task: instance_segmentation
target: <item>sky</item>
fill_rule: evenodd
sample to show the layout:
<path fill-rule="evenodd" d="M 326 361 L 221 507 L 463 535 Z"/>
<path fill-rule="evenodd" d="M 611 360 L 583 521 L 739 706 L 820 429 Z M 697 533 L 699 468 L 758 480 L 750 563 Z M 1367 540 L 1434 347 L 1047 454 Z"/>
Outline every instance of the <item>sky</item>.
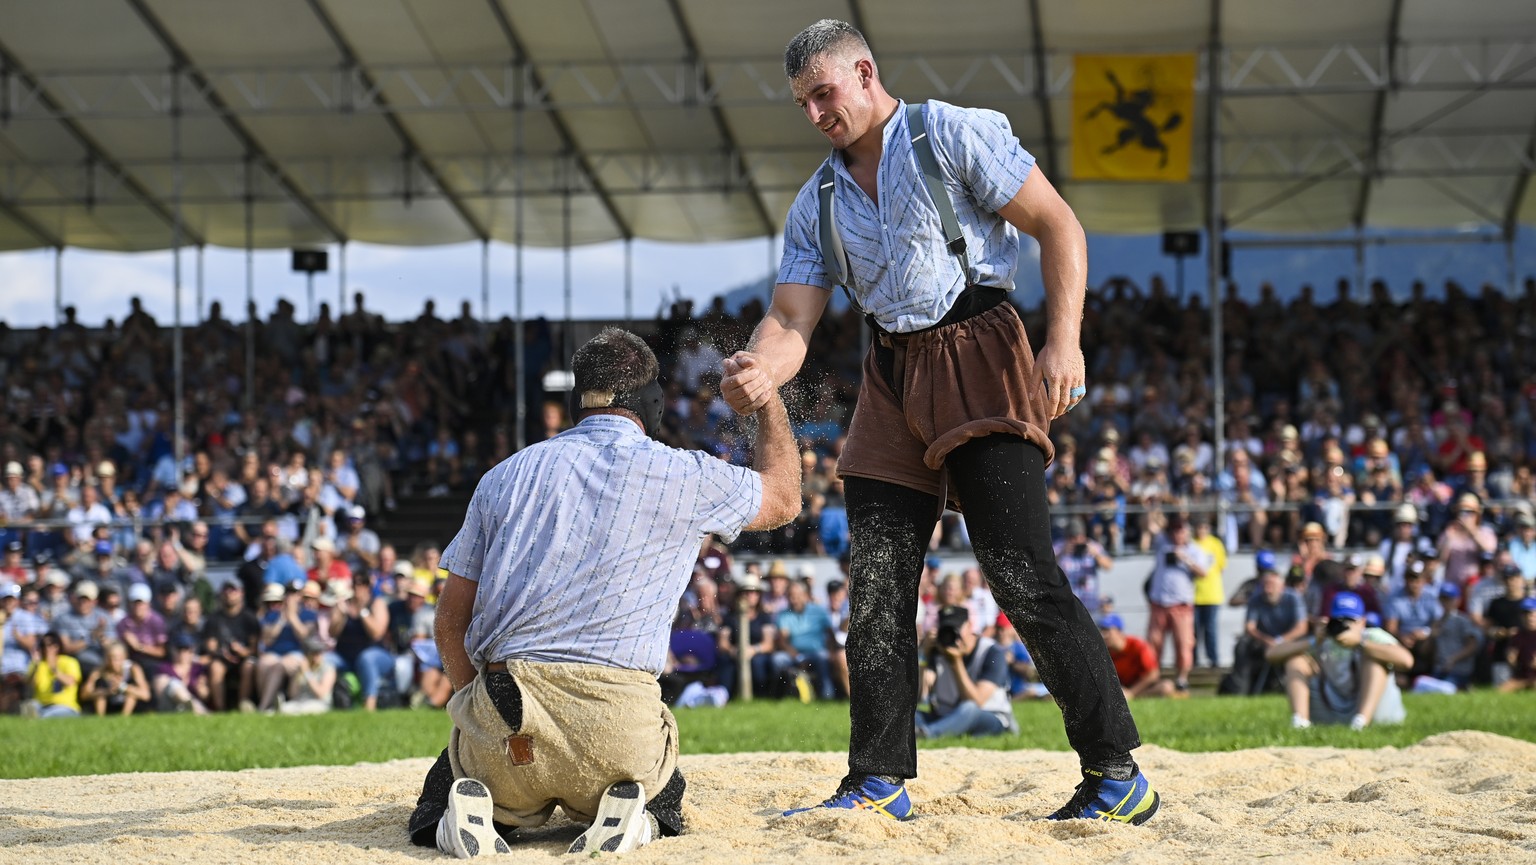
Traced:
<path fill-rule="evenodd" d="M 440 317 L 456 317 L 460 303 L 469 299 L 480 312 L 482 254 L 479 244 L 408 248 L 351 244 L 347 251 L 347 293 L 363 291 L 369 308 L 393 320 L 415 318 L 428 298 L 436 301 Z M 779 240 L 760 239 L 708 244 L 633 243 L 633 292 L 630 307 L 634 318 L 652 318 L 678 293 L 704 306 L 713 296 L 765 278 L 780 251 Z M 174 306 L 173 256 L 169 251 L 127 254 L 68 249 L 62 259 L 64 303 L 76 305 L 80 321 L 90 326 L 125 317 L 129 296 L 141 296 L 147 310 L 164 325 L 172 321 Z M 1423 279 L 1435 295 L 1448 277 L 1474 289 L 1487 281 L 1503 287 L 1507 281 L 1506 251 L 1502 244 L 1416 244 L 1367 247 L 1366 278 L 1384 278 L 1397 296 L 1406 297 L 1413 279 Z M 1315 284 L 1320 298 L 1332 299 L 1335 280 L 1355 275 L 1353 249 L 1333 248 L 1239 249 L 1233 257 L 1234 277 L 1244 295 L 1256 298 L 1260 282 L 1271 280 L 1284 298 L 1306 283 Z M 0 253 L 0 319 L 13 327 L 35 327 L 54 323 L 55 263 L 52 250 Z M 608 243 L 574 248 L 571 253 L 572 317 L 579 319 L 624 319 L 624 244 Z M 1090 286 L 1119 273 L 1142 285 L 1155 272 L 1174 285 L 1175 262 L 1162 254 L 1159 236 L 1089 236 Z M 558 250 L 528 248 L 524 255 L 525 313 L 564 318 L 565 255 Z M 204 256 L 204 305 L 221 300 L 226 318 L 244 320 L 246 255 L 243 251 L 209 247 Z M 305 277 L 291 272 L 288 251 L 258 251 L 254 257 L 255 298 L 264 318 L 280 296 L 293 301 L 302 320 L 309 316 Z M 490 313 L 495 319 L 514 312 L 515 247 L 492 243 L 490 254 Z M 196 321 L 196 251 L 188 248 L 182 255 L 184 322 Z M 1028 241 L 1018 283 L 1027 304 L 1037 302 L 1041 294 L 1036 250 Z M 1522 228 L 1515 248 L 1518 279 L 1536 275 L 1536 231 Z M 315 277 L 316 302 L 328 301 L 335 307 L 340 288 L 337 248 L 331 247 L 330 272 Z M 1184 278 L 1188 291 L 1204 289 L 1204 257 L 1188 259 Z"/>

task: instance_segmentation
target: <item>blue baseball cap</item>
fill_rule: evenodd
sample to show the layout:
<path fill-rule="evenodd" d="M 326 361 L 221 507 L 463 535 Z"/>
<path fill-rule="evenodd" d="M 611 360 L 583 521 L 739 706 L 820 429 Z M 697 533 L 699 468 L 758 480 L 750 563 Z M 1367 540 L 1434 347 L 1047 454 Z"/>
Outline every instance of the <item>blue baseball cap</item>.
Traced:
<path fill-rule="evenodd" d="M 1276 558 L 1273 552 L 1265 549 L 1261 549 L 1255 553 L 1255 562 L 1257 570 L 1261 572 L 1272 571 L 1276 571 Z"/>
<path fill-rule="evenodd" d="M 1530 596 L 1532 597 L 1527 597 L 1521 601 L 1520 607 L 1521 611 L 1530 612 L 1536 611 L 1536 596 Z"/>
<path fill-rule="evenodd" d="M 51 474 L 57 476 L 66 475 L 70 473 L 69 467 L 66 464 L 62 463 L 54 463 L 51 467 Z"/>
<path fill-rule="evenodd" d="M 1100 618 L 1097 623 L 1100 630 L 1115 629 L 1124 631 L 1125 627 L 1123 619 L 1117 614 L 1110 613 Z"/>
<path fill-rule="evenodd" d="M 1365 616 L 1366 626 L 1374 628 L 1380 628 L 1382 625 L 1381 617 L 1377 613 L 1371 612 L 1367 612 Z"/>
<path fill-rule="evenodd" d="M 1438 591 L 1438 597 L 1445 599 L 1455 599 L 1461 597 L 1461 590 L 1456 584 L 1447 582 L 1441 585 Z"/>
<path fill-rule="evenodd" d="M 927 557 L 925 562 L 927 567 L 937 569 L 942 566 L 942 559 L 934 554 Z"/>
<path fill-rule="evenodd" d="M 1365 606 L 1359 595 L 1349 592 L 1339 592 L 1333 598 L 1328 617 L 1336 619 L 1362 619 L 1365 614 Z"/>
<path fill-rule="evenodd" d="M 113 555 L 113 545 L 111 541 L 107 540 L 98 540 L 95 544 L 93 550 L 95 555 Z"/>

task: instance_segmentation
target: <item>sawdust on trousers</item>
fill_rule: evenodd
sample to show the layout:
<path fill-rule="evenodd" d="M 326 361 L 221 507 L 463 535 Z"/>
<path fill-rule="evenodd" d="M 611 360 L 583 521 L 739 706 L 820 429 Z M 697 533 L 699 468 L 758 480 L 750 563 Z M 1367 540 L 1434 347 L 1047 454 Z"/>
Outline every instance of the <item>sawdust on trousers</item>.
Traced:
<path fill-rule="evenodd" d="M 1074 754 L 1036 751 L 925 750 L 921 755 L 921 777 L 910 784 L 920 819 L 900 824 L 870 814 L 822 812 L 781 819 L 779 811 L 829 796 L 845 769 L 842 754 L 748 754 L 683 757 L 681 765 L 690 782 L 685 808 L 690 833 L 626 854 L 628 864 L 817 862 L 1078 863 L 1237 863 L 1254 861 L 1304 863 L 1536 863 L 1536 745 L 1483 733 L 1445 733 L 1403 749 L 1278 748 L 1225 753 L 1182 753 L 1146 746 L 1135 754 L 1165 799 L 1160 815 L 1143 827 L 1037 820 L 1067 799 L 1076 780 Z M 0 782 L 0 862 L 388 863 L 441 858 L 436 851 L 410 847 L 403 830 L 430 759 L 342 767 L 94 776 Z M 580 829 L 559 817 L 515 844 L 513 862 L 571 861 L 562 853 Z"/>

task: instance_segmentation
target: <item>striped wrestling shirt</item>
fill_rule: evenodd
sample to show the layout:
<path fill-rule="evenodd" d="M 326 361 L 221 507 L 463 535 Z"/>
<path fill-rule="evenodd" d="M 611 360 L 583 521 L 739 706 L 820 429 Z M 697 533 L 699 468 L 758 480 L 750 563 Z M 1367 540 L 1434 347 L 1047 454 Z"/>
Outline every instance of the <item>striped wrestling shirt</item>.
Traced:
<path fill-rule="evenodd" d="M 877 178 L 879 202 L 872 202 L 850 175 L 839 152 L 829 157 L 835 172 L 835 198 L 839 232 L 848 253 L 857 301 L 888 332 L 906 333 L 937 325 L 967 284 L 958 259 L 945 245 L 939 214 L 923 182 L 907 129 L 906 103 L 900 103 L 883 130 L 883 149 Z M 1018 232 L 996 213 L 1018 193 L 1036 161 L 1023 149 L 1004 115 L 990 110 L 959 107 L 935 100 L 928 103 L 926 124 L 966 245 L 975 284 L 1012 289 L 1018 265 Z M 814 285 L 830 290 L 835 287 L 822 262 L 817 239 L 819 169 L 799 191 L 786 219 L 784 249 L 776 282 Z"/>
<path fill-rule="evenodd" d="M 660 674 L 665 664 L 670 627 L 705 533 L 730 541 L 759 513 L 764 495 L 759 474 L 700 452 L 670 448 L 646 436 L 635 422 L 619 415 L 590 415 L 570 430 L 518 452 L 489 471 L 476 487 L 462 528 L 443 553 L 442 568 L 479 584 L 465 647 L 476 667 L 507 660 L 589 663 Z"/>

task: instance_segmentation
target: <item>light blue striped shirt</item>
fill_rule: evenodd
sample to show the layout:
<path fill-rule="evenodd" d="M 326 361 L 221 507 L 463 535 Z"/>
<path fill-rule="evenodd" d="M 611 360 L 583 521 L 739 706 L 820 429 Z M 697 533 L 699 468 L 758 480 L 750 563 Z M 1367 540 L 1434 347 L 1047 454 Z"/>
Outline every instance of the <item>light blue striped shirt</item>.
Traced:
<path fill-rule="evenodd" d="M 524 449 L 491 469 L 478 484 L 460 531 L 443 553 L 442 568 L 479 584 L 465 647 L 476 666 L 513 659 L 543 662 L 578 662 L 661 673 L 665 662 L 672 622 L 705 533 L 731 541 L 762 507 L 763 491 L 759 474 L 700 452 L 670 448 L 646 436 L 635 422 L 616 415 L 595 415 L 549 440 Z"/>
<path fill-rule="evenodd" d="M 836 151 L 829 157 L 836 174 L 835 198 L 839 232 L 849 258 L 857 301 L 889 332 L 910 332 L 938 324 L 967 283 L 958 259 L 945 245 L 938 211 L 924 185 L 908 132 L 905 103 L 901 103 L 883 130 L 883 150 L 877 176 L 878 205 L 856 184 Z M 1036 162 L 1022 147 L 1003 114 L 985 109 L 962 108 L 935 100 L 928 103 L 926 124 L 966 245 L 975 283 L 1012 289 L 1018 265 L 1018 231 L 995 213 L 1017 194 Z M 822 260 L 818 242 L 818 171 L 800 190 L 786 219 L 784 250 L 777 281 L 835 288 Z"/>

